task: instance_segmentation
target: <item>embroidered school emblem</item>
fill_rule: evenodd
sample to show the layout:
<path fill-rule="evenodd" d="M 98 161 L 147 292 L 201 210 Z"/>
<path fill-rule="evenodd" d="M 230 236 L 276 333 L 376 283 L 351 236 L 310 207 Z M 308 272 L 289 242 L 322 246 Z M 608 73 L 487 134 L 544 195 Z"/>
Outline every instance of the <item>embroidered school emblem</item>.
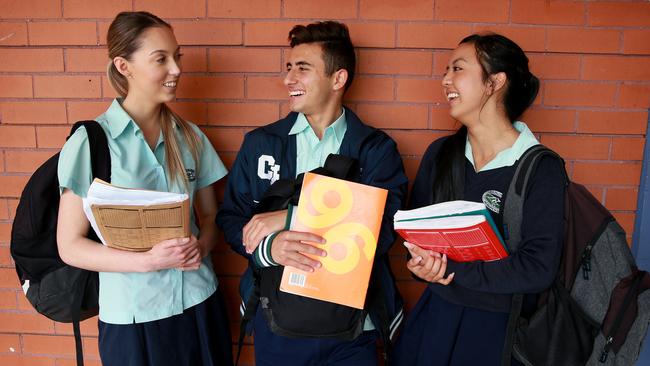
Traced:
<path fill-rule="evenodd" d="M 501 199 L 503 195 L 501 192 L 494 190 L 489 190 L 484 193 L 482 197 L 483 202 L 487 208 L 496 213 L 500 212 L 502 201 Z"/>
<path fill-rule="evenodd" d="M 186 173 L 188 181 L 191 182 L 195 181 L 196 179 L 196 173 L 194 169 L 186 169 Z"/>

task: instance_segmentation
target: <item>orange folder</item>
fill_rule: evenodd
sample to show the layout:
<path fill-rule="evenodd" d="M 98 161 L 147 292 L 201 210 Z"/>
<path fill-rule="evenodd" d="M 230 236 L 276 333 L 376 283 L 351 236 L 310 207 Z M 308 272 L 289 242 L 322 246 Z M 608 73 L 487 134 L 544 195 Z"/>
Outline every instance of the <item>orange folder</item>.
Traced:
<path fill-rule="evenodd" d="M 289 266 L 285 267 L 280 287 L 281 291 L 348 306 L 363 309 L 387 195 L 387 190 L 320 175 L 309 172 L 305 174 L 298 206 L 290 209 L 290 230 L 315 233 L 327 239 L 325 244 L 316 244 L 328 253 L 326 257 L 312 257 L 322 263 L 322 267 L 310 273 Z"/>

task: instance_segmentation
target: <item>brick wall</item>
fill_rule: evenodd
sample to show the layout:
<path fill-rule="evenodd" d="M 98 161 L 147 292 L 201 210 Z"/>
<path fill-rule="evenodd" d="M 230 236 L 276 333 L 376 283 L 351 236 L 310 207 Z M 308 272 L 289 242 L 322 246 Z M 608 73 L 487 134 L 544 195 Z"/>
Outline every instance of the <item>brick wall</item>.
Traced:
<path fill-rule="evenodd" d="M 105 34 L 112 17 L 120 10 L 148 10 L 170 21 L 185 54 L 183 75 L 174 109 L 201 126 L 229 166 L 232 162 L 246 131 L 281 117 L 288 111 L 281 79 L 286 50 L 286 34 L 293 24 L 334 17 L 347 22 L 358 50 L 359 76 L 345 100 L 368 123 L 384 129 L 397 141 L 411 179 L 427 144 L 458 126 L 448 117 L 439 82 L 449 53 L 461 38 L 475 31 L 490 30 L 501 32 L 518 42 L 530 56 L 532 69 L 543 81 L 534 107 L 523 118 L 544 143 L 561 153 L 574 180 L 586 184 L 615 214 L 630 235 L 633 229 L 650 94 L 650 2 L 644 1 L 462 0 L 185 0 L 181 2 L 165 0 L 0 0 L 0 219 L 0 365 L 73 365 L 74 348 L 70 325 L 55 323 L 33 312 L 21 293 L 9 253 L 10 228 L 19 194 L 32 171 L 61 147 L 72 122 L 100 115 L 115 95 L 104 75 L 106 61 Z M 216 268 L 230 308 L 231 319 L 237 320 L 237 281 L 246 264 L 220 242 L 215 254 Z M 397 245 L 392 253 L 394 269 L 410 309 L 423 288 L 411 280 L 403 264 L 404 249 Z M 98 365 L 96 319 L 83 322 L 84 346 L 89 365 Z M 250 344 L 244 351 L 244 364 L 253 364 Z"/>

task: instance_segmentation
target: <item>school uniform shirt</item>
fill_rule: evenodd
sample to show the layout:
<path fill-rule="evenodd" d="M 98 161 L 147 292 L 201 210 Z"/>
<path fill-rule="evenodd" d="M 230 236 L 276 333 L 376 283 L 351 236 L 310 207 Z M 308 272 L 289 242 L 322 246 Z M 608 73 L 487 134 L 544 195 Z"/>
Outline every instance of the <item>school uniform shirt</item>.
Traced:
<path fill-rule="evenodd" d="M 564 195 L 564 172 L 555 159 L 543 158 L 532 176 L 532 180 L 524 207 L 522 222 L 522 241 L 518 250 L 502 260 L 487 262 L 478 261 L 462 263 L 448 260 L 446 274 L 455 273 L 454 279 L 449 285 L 429 284 L 428 289 L 451 303 L 489 311 L 509 313 L 513 293 L 534 294 L 544 290 L 550 285 L 558 269 L 563 241 Z M 539 143 L 524 123 L 515 121 L 514 126 L 520 133 L 513 146 L 502 151 L 479 171 L 475 170 L 471 146 L 468 140 L 465 147 L 465 176 L 464 201 L 484 202 L 502 235 L 506 235 L 503 229 L 503 202 L 515 168 L 514 164 L 528 148 Z M 424 155 L 411 192 L 410 209 L 434 204 L 433 189 L 436 177 L 436 164 L 441 145 L 445 137 L 432 143 Z"/>
<path fill-rule="evenodd" d="M 182 183 L 174 184 L 168 181 L 165 157 L 165 142 L 161 133 L 153 150 L 149 147 L 139 127 L 121 106 L 121 100 L 115 99 L 107 111 L 96 119 L 107 134 L 111 160 L 111 184 L 123 187 L 182 193 L 188 193 L 192 207 L 195 192 L 215 182 L 225 176 L 227 171 L 208 139 L 195 125 L 190 124 L 202 143 L 197 167 L 179 128 L 175 125 L 174 132 L 178 141 L 189 184 L 189 192 L 185 192 L 185 188 Z M 202 302 L 215 292 L 217 284 L 210 257 L 206 255 L 197 271 L 182 271 L 177 268 L 144 273 L 100 272 L 99 317 L 103 322 L 114 324 L 125 324 L 146 322 L 165 318 L 182 313 L 186 309 Z M 65 144 L 59 157 L 58 176 L 61 189 L 68 188 L 81 198 L 85 197 L 92 179 L 87 133 L 81 127 Z M 197 237 L 199 230 L 195 223 L 194 212 L 190 209 L 191 232 Z"/>

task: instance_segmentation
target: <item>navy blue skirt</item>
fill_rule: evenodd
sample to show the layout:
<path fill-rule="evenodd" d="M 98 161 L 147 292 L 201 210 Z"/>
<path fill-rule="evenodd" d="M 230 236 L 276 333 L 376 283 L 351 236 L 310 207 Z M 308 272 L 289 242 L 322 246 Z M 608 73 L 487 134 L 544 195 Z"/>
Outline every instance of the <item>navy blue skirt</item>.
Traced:
<path fill-rule="evenodd" d="M 501 357 L 508 320 L 508 313 L 491 312 L 458 305 L 448 302 L 427 288 L 412 311 L 408 314 L 405 324 L 396 343 L 391 364 L 397 366 L 473 366 L 477 365 L 490 366 L 500 366 Z M 513 359 L 513 365 L 521 365 Z"/>
<path fill-rule="evenodd" d="M 99 349 L 101 361 L 104 366 L 229 366 L 233 364 L 230 329 L 225 306 L 219 289 L 202 303 L 187 309 L 181 314 L 155 321 L 122 325 L 99 322 Z"/>

